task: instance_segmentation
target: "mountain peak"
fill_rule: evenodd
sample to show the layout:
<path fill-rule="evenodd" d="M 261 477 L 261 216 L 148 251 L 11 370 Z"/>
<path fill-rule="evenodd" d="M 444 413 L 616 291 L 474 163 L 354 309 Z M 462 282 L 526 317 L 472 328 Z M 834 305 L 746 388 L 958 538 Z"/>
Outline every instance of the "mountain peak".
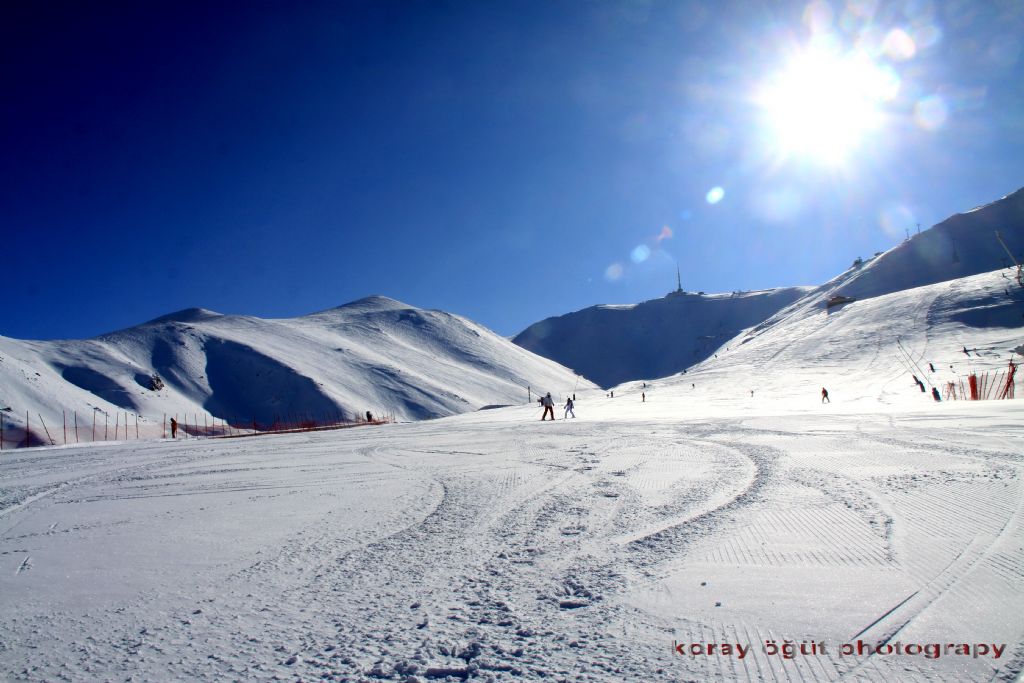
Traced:
<path fill-rule="evenodd" d="M 179 322 L 183 323 L 192 322 L 196 322 L 221 317 L 222 314 L 208 309 L 197 307 L 193 307 L 184 309 L 161 316 L 151 320 L 145 324 L 149 324 L 167 322 Z"/>

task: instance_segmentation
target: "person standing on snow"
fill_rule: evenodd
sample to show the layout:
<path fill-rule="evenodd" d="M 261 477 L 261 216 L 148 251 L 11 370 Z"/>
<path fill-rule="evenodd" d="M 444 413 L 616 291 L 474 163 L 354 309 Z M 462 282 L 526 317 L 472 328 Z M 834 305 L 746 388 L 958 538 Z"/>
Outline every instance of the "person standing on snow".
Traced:
<path fill-rule="evenodd" d="M 563 419 L 567 419 L 568 415 L 571 414 L 574 420 L 576 417 L 574 411 L 574 403 L 573 398 L 569 397 L 564 407 L 565 413 Z"/>
<path fill-rule="evenodd" d="M 822 400 L 822 404 L 826 402 L 830 403 L 830 400 L 828 394 L 827 389 L 823 387 L 821 391 Z"/>
<path fill-rule="evenodd" d="M 541 403 L 544 407 L 544 412 L 542 416 L 542 421 L 544 421 L 550 412 L 552 422 L 555 420 L 553 410 L 553 401 L 550 392 L 549 392 L 541 399 Z"/>

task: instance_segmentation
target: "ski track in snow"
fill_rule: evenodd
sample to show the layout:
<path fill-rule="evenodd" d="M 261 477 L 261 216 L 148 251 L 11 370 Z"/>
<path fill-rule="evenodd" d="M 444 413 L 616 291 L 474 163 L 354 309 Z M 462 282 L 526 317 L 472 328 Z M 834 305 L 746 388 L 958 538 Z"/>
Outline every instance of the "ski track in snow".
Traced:
<path fill-rule="evenodd" d="M 0 523 L 0 678 L 12 680 L 185 680 L 776 681 L 1010 681 L 1024 671 L 1024 625 L 1017 616 L 1024 610 L 1023 431 L 982 421 L 955 428 L 924 418 L 894 425 L 891 415 L 846 415 L 815 421 L 786 417 L 616 423 L 571 421 L 554 424 L 446 420 L 354 432 L 305 434 L 247 440 L 24 451 L 5 460 Z M 840 657 L 834 646 L 858 637 L 867 641 L 1007 643 L 1003 658 Z M 791 659 L 767 656 L 759 647 L 766 639 L 829 642 L 828 653 Z M 750 644 L 748 657 L 687 657 L 673 652 L 672 642 Z"/>

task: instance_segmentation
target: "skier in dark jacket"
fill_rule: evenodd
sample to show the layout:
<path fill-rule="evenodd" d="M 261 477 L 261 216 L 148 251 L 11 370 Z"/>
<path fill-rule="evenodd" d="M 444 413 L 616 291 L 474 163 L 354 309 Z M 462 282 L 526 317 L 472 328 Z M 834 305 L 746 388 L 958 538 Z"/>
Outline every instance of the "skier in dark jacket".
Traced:
<path fill-rule="evenodd" d="M 822 400 L 822 404 L 826 402 L 830 403 L 829 395 L 828 394 L 827 389 L 823 387 L 821 391 Z"/>
<path fill-rule="evenodd" d="M 176 419 L 172 417 L 170 421 L 171 431 L 171 435 L 172 439 L 176 438 L 176 435 L 178 424 Z"/>

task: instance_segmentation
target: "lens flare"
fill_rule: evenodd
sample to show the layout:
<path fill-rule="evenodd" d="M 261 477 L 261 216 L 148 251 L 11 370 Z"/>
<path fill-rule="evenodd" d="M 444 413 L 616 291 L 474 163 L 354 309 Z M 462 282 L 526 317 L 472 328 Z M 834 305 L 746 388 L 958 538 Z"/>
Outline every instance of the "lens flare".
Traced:
<path fill-rule="evenodd" d="M 708 191 L 706 195 L 706 200 L 708 204 L 714 205 L 720 202 L 725 197 L 725 190 L 720 186 L 715 186 Z"/>
<path fill-rule="evenodd" d="M 911 210 L 902 204 L 893 204 L 883 209 L 879 217 L 879 222 L 884 231 L 892 238 L 903 238 L 907 233 L 907 231 L 913 229 L 916 223 L 915 216 Z"/>
<path fill-rule="evenodd" d="M 917 46 L 914 40 L 908 33 L 901 29 L 893 29 L 887 34 L 883 44 L 883 49 L 887 56 L 894 60 L 901 61 L 905 61 L 914 57 L 917 51 Z"/>
<path fill-rule="evenodd" d="M 621 278 L 623 274 L 623 268 L 621 264 L 617 263 L 613 263 L 606 268 L 604 275 L 605 279 L 611 282 L 615 282 Z"/>
<path fill-rule="evenodd" d="M 935 131 L 941 128 L 947 121 L 949 112 L 947 104 L 941 96 L 936 95 L 923 98 L 916 103 L 914 109 L 914 119 L 918 126 L 925 130 L 931 131 Z"/>
<path fill-rule="evenodd" d="M 631 260 L 635 263 L 639 264 L 647 260 L 651 253 L 650 248 L 645 245 L 639 245 L 632 250 L 631 255 Z"/>

